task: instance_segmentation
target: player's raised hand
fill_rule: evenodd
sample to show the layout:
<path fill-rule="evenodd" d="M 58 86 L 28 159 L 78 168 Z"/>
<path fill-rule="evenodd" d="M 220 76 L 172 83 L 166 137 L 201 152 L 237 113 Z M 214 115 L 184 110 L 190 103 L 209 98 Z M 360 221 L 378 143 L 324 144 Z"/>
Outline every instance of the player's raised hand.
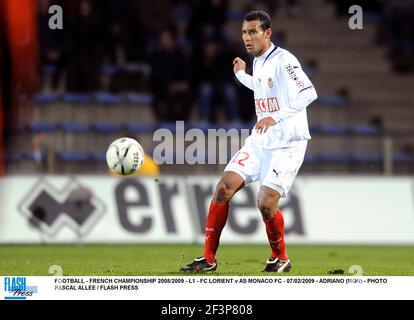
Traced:
<path fill-rule="evenodd" d="M 269 127 L 274 125 L 278 123 L 271 117 L 266 117 L 257 122 L 257 123 L 255 126 L 255 128 L 258 134 L 262 134 L 266 132 Z"/>
<path fill-rule="evenodd" d="M 246 63 L 241 58 L 237 57 L 233 60 L 233 62 L 234 70 L 233 68 L 235 75 L 238 71 L 242 70 L 245 70 L 246 68 Z"/>

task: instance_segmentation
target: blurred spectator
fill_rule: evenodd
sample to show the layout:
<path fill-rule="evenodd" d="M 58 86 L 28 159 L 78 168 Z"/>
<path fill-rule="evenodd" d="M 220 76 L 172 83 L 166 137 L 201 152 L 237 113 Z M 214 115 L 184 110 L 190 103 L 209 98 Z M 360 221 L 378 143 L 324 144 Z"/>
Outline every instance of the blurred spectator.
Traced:
<path fill-rule="evenodd" d="M 298 1 L 296 0 L 286 0 L 287 4 L 287 12 L 289 17 L 292 18 L 297 17 L 299 14 Z"/>
<path fill-rule="evenodd" d="M 394 71 L 401 72 L 414 72 L 414 0 L 397 0 L 390 2 L 385 2 L 386 22 L 386 29 L 388 36 L 388 42 L 390 46 L 389 56 L 391 60 Z"/>
<path fill-rule="evenodd" d="M 225 113 L 226 120 L 233 122 L 239 121 L 239 111 L 238 98 L 233 73 L 232 62 L 236 55 L 224 49 L 222 53 L 215 40 L 207 40 L 202 47 L 201 56 L 193 56 L 193 71 L 195 89 L 199 106 L 199 120 L 206 122 L 216 122 L 219 111 L 217 107 L 219 102 L 223 105 Z"/>
<path fill-rule="evenodd" d="M 255 10 L 262 10 L 267 12 L 271 16 L 276 17 L 281 6 L 281 1 L 279 0 L 259 0 L 255 1 L 247 2 L 244 6 L 243 11 L 247 13 L 247 12 Z"/>
<path fill-rule="evenodd" d="M 129 3 L 130 7 L 130 12 L 128 15 L 126 29 L 125 57 L 128 62 L 141 62 L 148 61 L 148 51 L 152 44 L 156 42 L 156 30 L 150 29 L 145 25 L 143 21 L 142 14 L 139 1 L 133 1 Z"/>
<path fill-rule="evenodd" d="M 51 5 L 49 0 L 39 0 L 39 14 L 38 18 L 39 32 L 40 57 L 43 68 L 49 67 L 51 70 L 47 71 L 53 73 L 52 82 L 52 89 L 57 89 L 61 77 L 65 70 L 67 50 L 67 35 L 64 27 L 62 30 L 58 29 L 53 30 L 49 28 L 49 23 L 50 15 L 48 12 L 50 4 Z"/>
<path fill-rule="evenodd" d="M 312 58 L 308 60 L 307 60 L 303 66 L 303 69 L 308 76 L 311 77 L 317 73 L 319 69 L 319 62 L 316 58 Z"/>
<path fill-rule="evenodd" d="M 351 100 L 351 93 L 349 87 L 344 86 L 337 89 L 336 93 L 338 96 L 339 97 L 343 99 L 344 103 L 345 104 L 349 104 Z"/>
<path fill-rule="evenodd" d="M 111 64 L 118 64 L 120 54 L 125 52 L 124 44 L 127 36 L 128 23 L 132 21 L 131 14 L 131 6 L 132 2 L 128 0 L 119 0 L 115 1 L 111 0 L 100 0 L 97 7 L 101 13 L 101 17 L 100 18 L 103 23 L 104 49 L 104 56 L 108 58 Z"/>
<path fill-rule="evenodd" d="M 174 3 L 174 7 L 171 14 L 175 24 L 177 40 L 177 44 L 188 51 L 190 50 L 191 42 L 188 36 L 188 32 L 189 18 L 191 14 L 191 5 L 189 1 L 183 0 L 176 0 Z"/>
<path fill-rule="evenodd" d="M 355 4 L 360 5 L 364 11 L 364 18 L 368 21 L 381 21 L 378 24 L 378 33 L 375 40 L 379 43 L 388 45 L 390 49 L 388 55 L 394 71 L 403 73 L 410 72 L 414 72 L 414 0 L 395 0 L 391 1 L 379 0 L 362 0 L 358 1 L 346 0 L 330 0 L 335 3 L 337 16 L 340 17 L 349 15 L 348 11 L 351 6 Z"/>
<path fill-rule="evenodd" d="M 408 156 L 412 158 L 414 158 L 414 145 L 411 143 L 407 143 L 403 145 L 402 145 L 400 149 L 402 154 Z"/>
<path fill-rule="evenodd" d="M 287 38 L 286 40 L 286 35 L 285 31 L 281 30 L 277 30 L 279 31 L 274 32 L 272 36 L 272 42 L 277 46 L 283 47 L 283 48 L 287 46 L 286 44 Z"/>
<path fill-rule="evenodd" d="M 159 36 L 159 44 L 157 48 L 151 56 L 151 87 L 153 95 L 153 109 L 159 121 L 165 121 L 188 120 L 190 113 L 190 94 L 188 78 L 188 60 L 181 50 L 176 44 L 176 40 L 173 34 L 170 30 L 163 30 Z"/>
<path fill-rule="evenodd" d="M 102 32 L 98 20 L 97 15 L 93 14 L 93 9 L 90 1 L 84 0 L 79 3 L 79 15 L 72 18 L 67 29 L 70 35 L 70 46 L 68 59 L 67 88 L 68 91 L 80 92 L 93 91 L 98 89 L 99 85 L 99 79 L 101 63 L 101 58 L 99 54 L 99 49 L 102 42 Z"/>
<path fill-rule="evenodd" d="M 378 129 L 379 132 L 382 132 L 384 129 L 384 121 L 382 117 L 383 116 L 374 116 L 369 120 L 369 124 L 373 126 Z"/>
<path fill-rule="evenodd" d="M 223 30 L 228 18 L 228 4 L 226 0 L 199 0 L 194 2 L 188 28 L 189 37 L 195 47 L 199 47 L 202 41 L 207 38 L 213 38 L 217 41 L 222 42 L 224 41 L 224 35 Z"/>
<path fill-rule="evenodd" d="M 153 0 L 149 1 L 135 0 L 133 3 L 133 8 L 134 12 L 137 16 L 138 20 L 142 22 L 142 24 L 146 30 L 151 30 L 154 34 L 158 34 L 171 25 L 173 21 L 171 15 L 172 9 L 172 5 L 171 0 Z M 140 39 L 135 39 L 138 41 Z"/>

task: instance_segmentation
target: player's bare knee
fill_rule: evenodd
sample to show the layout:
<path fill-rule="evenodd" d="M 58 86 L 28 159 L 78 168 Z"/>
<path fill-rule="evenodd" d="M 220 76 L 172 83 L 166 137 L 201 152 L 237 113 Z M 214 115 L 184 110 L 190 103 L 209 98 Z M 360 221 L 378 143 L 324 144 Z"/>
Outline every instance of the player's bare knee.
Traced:
<path fill-rule="evenodd" d="M 258 203 L 257 204 L 260 211 L 264 220 L 268 220 L 272 218 L 274 214 L 277 210 L 277 206 L 275 206 L 274 202 L 267 198 L 263 198 L 265 199 L 258 199 Z"/>
<path fill-rule="evenodd" d="M 216 189 L 214 200 L 221 203 L 224 202 L 229 202 L 236 191 L 234 187 L 233 189 L 230 184 L 224 180 L 219 180 L 221 181 L 217 184 Z"/>
<path fill-rule="evenodd" d="M 279 193 L 267 187 L 262 186 L 257 198 L 257 205 L 262 215 L 263 219 L 267 220 L 272 218 L 275 213 L 277 212 L 278 208 L 278 204 L 280 197 Z"/>

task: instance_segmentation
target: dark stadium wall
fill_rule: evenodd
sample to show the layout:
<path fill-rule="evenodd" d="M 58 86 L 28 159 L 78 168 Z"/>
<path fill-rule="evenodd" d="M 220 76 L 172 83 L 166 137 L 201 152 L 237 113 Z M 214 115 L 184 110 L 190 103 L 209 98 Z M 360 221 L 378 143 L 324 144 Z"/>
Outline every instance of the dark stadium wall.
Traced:
<path fill-rule="evenodd" d="M 5 41 L 4 32 L 5 32 L 4 11 L 4 1 L 0 0 L 0 176 L 4 175 L 4 125 L 3 98 L 4 70 L 3 66 L 4 60 L 3 53 Z"/>
<path fill-rule="evenodd" d="M 32 110 L 31 98 L 35 91 L 37 86 L 39 73 L 38 56 L 37 1 L 27 0 L 0 0 L 0 13 L 1 29 L 0 36 L 3 38 L 1 42 L 0 70 L 2 75 L 0 93 L 2 97 L 0 101 L 2 109 L 0 118 L 2 135 L 0 148 L 4 149 L 4 141 L 6 141 L 6 151 L 7 149 L 7 139 L 10 134 L 31 122 Z M 2 163 L 0 166 L 0 173 L 4 171 Z"/>

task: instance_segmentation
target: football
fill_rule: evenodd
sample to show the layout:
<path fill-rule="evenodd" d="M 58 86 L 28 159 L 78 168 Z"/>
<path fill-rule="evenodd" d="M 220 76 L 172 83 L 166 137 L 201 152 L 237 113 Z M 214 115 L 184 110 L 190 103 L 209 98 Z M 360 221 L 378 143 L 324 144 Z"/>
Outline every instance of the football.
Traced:
<path fill-rule="evenodd" d="M 125 176 L 130 175 L 138 171 L 143 166 L 144 162 L 144 151 L 139 142 L 134 139 L 126 137 L 122 137 L 112 142 L 108 148 L 106 155 L 106 161 L 109 168 L 112 172 L 118 175 L 123 175 Z"/>

